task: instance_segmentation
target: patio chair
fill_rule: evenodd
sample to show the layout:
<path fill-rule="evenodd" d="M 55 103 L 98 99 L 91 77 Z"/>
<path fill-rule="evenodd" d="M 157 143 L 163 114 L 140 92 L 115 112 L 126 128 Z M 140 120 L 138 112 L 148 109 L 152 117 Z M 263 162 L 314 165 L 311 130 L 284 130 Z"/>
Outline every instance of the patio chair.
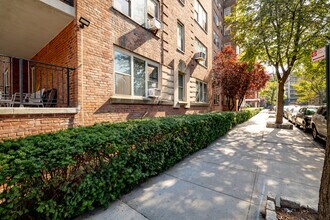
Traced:
<path fill-rule="evenodd" d="M 55 88 L 48 90 L 43 93 L 42 99 L 45 107 L 55 107 L 57 104 L 57 89 L 53 89 Z"/>
<path fill-rule="evenodd" d="M 43 101 L 43 97 L 42 99 L 45 89 L 41 89 L 43 90 L 36 91 L 35 93 L 28 94 L 28 96 L 26 100 L 27 101 L 22 104 L 25 106 L 39 106 L 44 107 Z"/>
<path fill-rule="evenodd" d="M 9 107 L 11 102 L 11 98 L 10 100 L 8 94 L 3 94 L 1 90 L 0 91 L 0 107 Z"/>
<path fill-rule="evenodd" d="M 23 94 L 23 102 L 21 103 L 21 97 L 20 93 L 14 93 L 14 95 L 13 95 L 11 100 L 9 104 L 10 107 L 20 107 L 21 104 L 24 106 L 25 102 L 26 103 L 28 99 L 28 94 L 24 93 Z"/>

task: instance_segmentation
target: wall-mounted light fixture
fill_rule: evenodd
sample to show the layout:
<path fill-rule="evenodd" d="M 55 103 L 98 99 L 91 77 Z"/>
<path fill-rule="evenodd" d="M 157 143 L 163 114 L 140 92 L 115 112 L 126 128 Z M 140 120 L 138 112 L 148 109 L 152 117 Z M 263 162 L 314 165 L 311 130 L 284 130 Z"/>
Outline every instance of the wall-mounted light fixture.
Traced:
<path fill-rule="evenodd" d="M 90 21 L 89 21 L 83 17 L 80 17 L 79 21 L 80 23 L 79 27 L 83 29 L 85 26 L 88 27 L 90 23 Z"/>

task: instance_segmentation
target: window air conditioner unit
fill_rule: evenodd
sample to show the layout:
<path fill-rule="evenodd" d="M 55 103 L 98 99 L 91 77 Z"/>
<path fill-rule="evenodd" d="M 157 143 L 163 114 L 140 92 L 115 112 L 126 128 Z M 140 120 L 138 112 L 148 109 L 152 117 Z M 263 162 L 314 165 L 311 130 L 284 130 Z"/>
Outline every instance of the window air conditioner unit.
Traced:
<path fill-rule="evenodd" d="M 149 89 L 148 90 L 148 97 L 160 97 L 161 95 L 161 90 L 157 88 L 151 88 Z"/>
<path fill-rule="evenodd" d="M 148 25 L 149 30 L 156 31 L 160 30 L 161 28 L 161 23 L 158 19 L 154 18 L 153 18 L 149 20 L 149 27 Z"/>
<path fill-rule="evenodd" d="M 194 59 L 197 61 L 205 61 L 206 59 L 206 54 L 203 52 L 198 52 L 194 55 Z"/>

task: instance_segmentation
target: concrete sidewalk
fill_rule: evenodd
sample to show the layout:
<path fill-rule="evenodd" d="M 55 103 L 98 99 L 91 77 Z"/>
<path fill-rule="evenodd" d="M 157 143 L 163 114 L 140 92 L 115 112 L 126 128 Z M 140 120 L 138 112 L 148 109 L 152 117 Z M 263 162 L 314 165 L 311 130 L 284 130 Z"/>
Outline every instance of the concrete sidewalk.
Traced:
<path fill-rule="evenodd" d="M 178 220 L 187 219 L 191 220 L 196 219 L 261 219 L 260 212 L 264 205 L 266 196 L 269 191 L 282 195 L 299 199 L 301 203 L 317 208 L 318 200 L 318 194 L 323 163 L 324 153 L 320 147 L 304 135 L 299 129 L 289 130 L 284 130 L 265 128 L 268 115 L 266 110 L 244 123 L 237 126 L 226 135 L 220 138 L 208 147 L 192 155 L 164 173 L 157 176 L 140 185 L 134 190 L 109 206 L 107 210 L 100 210 L 85 216 L 81 219 L 148 219 L 157 220 L 161 219 Z"/>

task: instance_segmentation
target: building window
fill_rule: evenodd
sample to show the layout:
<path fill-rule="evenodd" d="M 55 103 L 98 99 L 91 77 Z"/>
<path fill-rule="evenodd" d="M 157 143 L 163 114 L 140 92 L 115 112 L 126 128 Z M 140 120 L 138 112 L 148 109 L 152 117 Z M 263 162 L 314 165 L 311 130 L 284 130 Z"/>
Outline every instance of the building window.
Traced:
<path fill-rule="evenodd" d="M 146 96 L 146 88 L 145 79 L 146 73 L 145 69 L 146 63 L 144 60 L 134 57 L 133 59 L 134 83 L 134 96 Z"/>
<path fill-rule="evenodd" d="M 230 16 L 231 12 L 231 7 L 228 7 L 224 9 L 224 16 L 227 17 L 225 16 Z"/>
<path fill-rule="evenodd" d="M 146 1 L 140 1 L 135 0 L 131 1 L 131 16 L 133 20 L 137 22 L 137 23 L 141 25 L 145 24 L 146 7 L 145 2 Z"/>
<path fill-rule="evenodd" d="M 214 17 L 213 15 L 214 23 L 218 28 L 220 25 L 220 21 L 218 16 L 214 10 Z"/>
<path fill-rule="evenodd" d="M 149 94 L 147 92 L 149 88 L 158 88 L 159 72 L 159 65 L 153 62 L 121 50 L 115 49 L 115 60 L 114 64 L 115 74 L 115 94 L 145 97 Z"/>
<path fill-rule="evenodd" d="M 113 5 L 114 7 L 122 13 L 128 16 L 131 16 L 130 12 L 131 10 L 131 1 L 129 0 L 114 0 Z"/>
<path fill-rule="evenodd" d="M 115 71 L 116 75 L 115 77 L 116 87 L 115 92 L 116 94 L 131 95 L 131 58 L 130 56 L 116 51 L 115 54 Z"/>
<path fill-rule="evenodd" d="M 148 0 L 147 3 L 147 9 L 148 19 L 154 18 L 159 19 L 159 5 L 158 1 L 152 0 Z"/>
<path fill-rule="evenodd" d="M 180 72 L 179 71 L 178 78 L 178 97 L 179 101 L 184 101 L 185 98 L 184 93 L 185 89 L 184 82 L 185 81 L 184 78 L 184 74 Z"/>
<path fill-rule="evenodd" d="M 229 36 L 231 32 L 231 28 L 226 26 L 224 28 L 224 36 Z"/>
<path fill-rule="evenodd" d="M 177 25 L 177 34 L 178 48 L 180 51 L 184 51 L 184 25 L 180 22 L 178 22 Z"/>
<path fill-rule="evenodd" d="M 148 64 L 147 67 L 148 81 L 148 88 L 158 88 L 159 78 L 159 70 L 158 66 L 150 64 Z"/>
<path fill-rule="evenodd" d="M 159 19 L 159 5 L 158 1 L 154 0 L 140 1 L 142 0 L 114 0 L 113 3 L 113 7 L 115 8 L 122 13 L 130 17 L 136 22 L 141 25 L 146 26 L 146 25 L 150 20 L 154 18 Z"/>
<path fill-rule="evenodd" d="M 196 81 L 196 102 L 200 102 L 204 103 L 208 102 L 208 95 L 207 84 L 201 81 Z"/>
<path fill-rule="evenodd" d="M 225 46 L 232 46 L 231 42 L 228 42 L 223 45 Z"/>
<path fill-rule="evenodd" d="M 198 24 L 205 30 L 207 30 L 207 14 L 206 12 L 198 0 L 195 0 L 194 9 L 194 17 Z"/>
<path fill-rule="evenodd" d="M 216 48 L 220 48 L 220 44 L 219 37 L 216 32 L 213 32 L 213 40 L 214 44 L 218 47 Z"/>
<path fill-rule="evenodd" d="M 214 97 L 214 105 L 219 105 L 220 96 L 217 94 L 215 94 Z"/>
<path fill-rule="evenodd" d="M 200 61 L 199 63 L 205 66 L 207 66 L 207 48 L 197 39 L 196 38 L 196 43 L 195 48 L 196 52 L 204 52 L 206 55 L 206 60 L 204 61 Z"/>

